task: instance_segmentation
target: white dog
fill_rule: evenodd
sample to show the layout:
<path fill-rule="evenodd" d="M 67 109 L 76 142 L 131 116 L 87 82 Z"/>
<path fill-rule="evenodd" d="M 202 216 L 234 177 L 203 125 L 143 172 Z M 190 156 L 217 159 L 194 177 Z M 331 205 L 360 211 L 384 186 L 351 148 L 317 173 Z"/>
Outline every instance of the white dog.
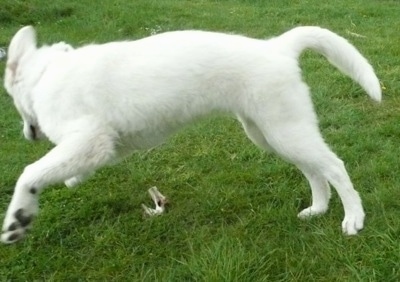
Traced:
<path fill-rule="evenodd" d="M 1 239 L 5 243 L 13 243 L 23 238 L 38 210 L 38 197 L 45 187 L 55 183 L 64 182 L 69 186 L 75 185 L 99 168 L 136 150 L 149 148 L 159 144 L 185 124 L 212 111 L 230 112 L 237 116 L 249 138 L 262 149 L 270 149 L 298 167 L 309 181 L 312 192 L 312 205 L 299 213 L 301 218 L 324 213 L 327 209 L 330 196 L 330 184 L 336 189 L 342 201 L 345 215 L 342 224 L 343 233 L 353 235 L 363 228 L 364 213 L 360 197 L 355 190 L 342 162 L 328 147 L 321 136 L 307 85 L 302 80 L 297 58 L 305 48 L 310 48 L 324 55 L 334 65 L 361 85 L 373 100 L 381 101 L 380 84 L 370 64 L 354 47 L 343 38 L 327 30 L 316 27 L 298 27 L 270 40 L 258 40 L 235 35 L 198 31 L 185 31 L 169 32 L 130 42 L 117 42 L 99 45 L 90 45 L 75 49 L 64 43 L 38 48 L 34 28 L 27 26 L 18 31 L 11 41 L 5 75 L 5 86 L 23 120 L 25 137 L 32 140 L 45 136 L 57 146 L 39 160 L 26 167 L 19 179 L 5 217 Z"/>

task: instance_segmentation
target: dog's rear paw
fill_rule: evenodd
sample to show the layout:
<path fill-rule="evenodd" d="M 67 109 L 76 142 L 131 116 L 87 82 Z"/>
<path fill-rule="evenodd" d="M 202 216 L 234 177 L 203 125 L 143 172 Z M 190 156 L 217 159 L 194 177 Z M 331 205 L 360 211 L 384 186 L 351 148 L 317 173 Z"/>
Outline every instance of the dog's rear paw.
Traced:
<path fill-rule="evenodd" d="M 85 180 L 86 179 L 92 175 L 94 173 L 86 173 L 84 174 L 80 174 L 70 178 L 64 181 L 64 184 L 69 188 L 75 187 L 76 186 L 84 182 Z"/>
<path fill-rule="evenodd" d="M 80 178 L 78 177 L 73 177 L 71 178 L 66 180 L 64 183 L 68 188 L 72 188 L 76 186 L 82 182 Z"/>
<path fill-rule="evenodd" d="M 365 215 L 363 211 L 361 209 L 361 211 L 354 213 L 350 215 L 346 215 L 342 223 L 342 229 L 344 234 L 349 235 L 356 235 L 359 231 L 363 229 Z"/>
<path fill-rule="evenodd" d="M 311 206 L 303 210 L 299 213 L 298 214 L 298 218 L 303 219 L 307 219 L 311 217 L 324 214 L 327 211 L 327 207 L 317 207 Z"/>
<path fill-rule="evenodd" d="M 34 217 L 34 215 L 27 212 L 23 209 L 18 209 L 13 215 L 13 216 L 9 223 L 6 221 L 3 227 L 3 232 L 1 236 L 1 241 L 6 244 L 14 243 L 20 240 L 25 236 L 26 232 L 30 227 Z"/>

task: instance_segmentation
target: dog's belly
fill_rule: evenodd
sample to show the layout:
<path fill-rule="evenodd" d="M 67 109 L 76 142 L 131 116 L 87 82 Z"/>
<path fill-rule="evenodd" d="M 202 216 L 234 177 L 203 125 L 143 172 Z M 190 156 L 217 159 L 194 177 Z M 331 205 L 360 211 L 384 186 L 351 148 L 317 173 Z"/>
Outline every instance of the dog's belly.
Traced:
<path fill-rule="evenodd" d="M 131 132 L 119 132 L 119 139 L 117 143 L 117 149 L 120 156 L 122 157 L 136 151 L 141 150 L 147 150 L 155 147 L 160 145 L 165 142 L 168 137 L 177 132 L 181 128 L 183 124 L 175 124 L 175 126 L 171 126 L 161 125 L 156 127 L 154 126 L 149 126 L 149 127 Z"/>
<path fill-rule="evenodd" d="M 159 145 L 163 143 L 167 137 L 165 134 L 154 132 L 153 133 L 147 132 L 135 132 L 137 133 L 125 134 L 121 134 L 119 140 L 117 149 L 123 154 L 125 154 L 133 151 L 150 149 Z"/>

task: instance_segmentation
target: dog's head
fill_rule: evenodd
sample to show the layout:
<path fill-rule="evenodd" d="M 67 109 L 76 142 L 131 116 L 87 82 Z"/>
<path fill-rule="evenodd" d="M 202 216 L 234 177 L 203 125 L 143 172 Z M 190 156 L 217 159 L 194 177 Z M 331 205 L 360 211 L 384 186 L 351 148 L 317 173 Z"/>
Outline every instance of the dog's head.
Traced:
<path fill-rule="evenodd" d="M 73 49 L 70 45 L 62 42 L 49 46 L 45 46 L 37 48 L 36 32 L 32 26 L 27 26 L 22 28 L 15 34 L 10 43 L 8 50 L 8 55 L 5 72 L 4 85 L 8 93 L 13 99 L 15 106 L 22 118 L 24 126 L 23 131 L 25 138 L 29 140 L 33 140 L 40 139 L 43 135 L 40 128 L 34 108 L 33 103 L 32 91 L 44 72 L 49 61 L 53 57 L 61 52 L 67 52 Z"/>

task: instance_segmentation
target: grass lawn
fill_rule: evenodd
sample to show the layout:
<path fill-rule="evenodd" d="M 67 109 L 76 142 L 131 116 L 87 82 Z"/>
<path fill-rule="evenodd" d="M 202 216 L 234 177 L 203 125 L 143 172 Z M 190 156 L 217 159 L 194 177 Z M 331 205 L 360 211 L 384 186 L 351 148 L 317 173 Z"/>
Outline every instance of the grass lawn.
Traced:
<path fill-rule="evenodd" d="M 2 0 L 0 7 L 0 47 L 6 47 L 14 33 L 23 25 L 32 24 L 38 29 L 39 42 L 50 43 L 63 40 L 76 46 L 93 42 L 140 38 L 159 32 L 182 29 L 199 29 L 237 33 L 259 38 L 272 37 L 298 25 L 317 25 L 328 28 L 349 39 L 372 63 L 381 81 L 385 96 L 381 104 L 373 103 L 360 87 L 332 67 L 323 57 L 307 51 L 301 59 L 304 78 L 310 86 L 323 135 L 336 153 L 344 160 L 356 188 L 362 196 L 367 215 L 365 228 L 358 236 L 348 237 L 341 234 L 342 206 L 334 192 L 328 214 L 306 221 L 297 220 L 296 214 L 311 203 L 308 183 L 297 169 L 278 158 L 260 151 L 246 137 L 237 121 L 232 118 L 216 115 L 187 128 L 164 145 L 147 152 L 138 153 L 116 165 L 102 169 L 93 177 L 75 189 L 66 189 L 61 185 L 50 187 L 42 194 L 40 215 L 28 237 L 16 245 L 0 245 L 0 281 L 279 281 L 400 281 L 400 161 L 400 74 L 400 43 L 399 28 L 400 2 L 396 0 L 338 0 L 332 1 L 268 0 L 185 1 L 181 0 L 103 0 L 53 0 Z M 16 180 L 25 166 L 41 157 L 53 146 L 49 142 L 31 143 L 22 138 L 20 119 L 5 90 L 0 88 L 0 201 L 1 221 L 11 198 Z M 151 204 L 146 190 L 155 185 L 172 200 L 168 213 L 160 217 L 148 219 L 142 217 L 141 203 Z M 0 77 L 4 75 L 4 60 L 0 65 Z"/>

